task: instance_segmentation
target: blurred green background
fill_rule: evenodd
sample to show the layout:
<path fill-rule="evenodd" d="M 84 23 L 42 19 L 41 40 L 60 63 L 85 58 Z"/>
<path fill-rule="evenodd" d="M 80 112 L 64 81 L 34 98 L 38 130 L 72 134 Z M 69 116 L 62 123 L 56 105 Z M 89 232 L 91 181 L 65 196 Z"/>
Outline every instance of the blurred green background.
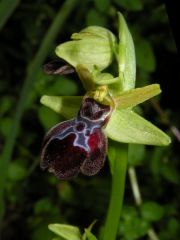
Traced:
<path fill-rule="evenodd" d="M 0 128 L 0 209 L 4 215 L 4 219 L 1 223 L 1 239 L 50 240 L 54 236 L 47 228 L 48 223 L 66 223 L 78 226 L 82 229 L 88 226 L 94 219 L 98 220 L 94 228 L 94 233 L 98 236 L 108 207 L 111 179 L 108 162 L 98 175 L 93 177 L 85 177 L 80 175 L 71 181 L 59 181 L 50 173 L 41 171 L 39 167 L 39 159 L 42 140 L 46 131 L 55 124 L 62 120 L 62 117 L 40 104 L 39 100 L 42 95 L 79 95 L 84 93 L 80 82 L 75 74 L 67 77 L 48 76 L 43 73 L 43 64 L 55 58 L 54 49 L 58 44 L 68 40 L 73 32 L 77 32 L 89 25 L 97 25 L 106 27 L 117 35 L 117 11 L 121 11 L 126 19 L 134 40 L 137 60 L 137 81 L 136 86 L 143 86 L 153 83 L 160 83 L 163 91 L 161 95 L 141 105 L 137 110 L 144 116 L 169 134 L 172 138 L 172 143 L 169 147 L 131 146 L 133 155 L 128 165 L 135 167 L 143 200 L 143 204 L 137 208 L 134 200 L 128 174 L 127 178 L 124 205 L 117 239 L 126 240 L 147 239 L 148 229 L 152 227 L 160 240 L 178 240 L 180 236 L 180 229 L 178 219 L 180 215 L 179 209 L 180 195 L 179 189 L 180 179 L 178 170 L 180 165 L 178 152 L 179 144 L 177 130 L 179 119 L 177 96 L 177 54 L 165 7 L 162 1 L 148 0 L 88 0 L 84 1 L 70 0 L 66 1 L 50 0 L 19 1 L 15 0 L 0 0 Z M 48 36 L 46 34 L 49 29 L 52 29 Z M 5 204 L 1 201 L 3 197 Z"/>

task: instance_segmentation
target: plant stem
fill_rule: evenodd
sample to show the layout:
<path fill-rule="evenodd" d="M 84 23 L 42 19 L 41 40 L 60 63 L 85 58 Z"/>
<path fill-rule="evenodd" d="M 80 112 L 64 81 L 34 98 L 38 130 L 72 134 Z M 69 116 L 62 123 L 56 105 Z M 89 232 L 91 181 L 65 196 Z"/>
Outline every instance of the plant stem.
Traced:
<path fill-rule="evenodd" d="M 114 150 L 113 159 L 114 157 L 113 164 L 112 184 L 111 197 L 106 220 L 103 235 L 103 240 L 115 240 L 116 238 L 117 233 L 118 229 L 120 216 L 122 207 L 124 194 L 125 182 L 126 173 L 128 156 L 127 144 L 121 144 L 115 143 L 117 144 L 113 145 Z"/>
<path fill-rule="evenodd" d="M 136 172 L 134 167 L 129 167 L 128 170 L 130 181 L 133 194 L 136 205 L 139 206 L 142 204 L 142 199 L 138 183 L 137 178 Z"/>
<path fill-rule="evenodd" d="M 20 0 L 1 0 L 0 5 L 0 31 L 3 28 L 7 21 L 14 11 L 20 2 Z"/>
<path fill-rule="evenodd" d="M 134 167 L 129 167 L 128 170 L 130 181 L 132 189 L 133 194 L 135 201 L 136 205 L 139 206 L 143 203 L 142 199 L 139 186 L 137 178 L 136 171 Z M 153 228 L 150 228 L 147 233 L 150 240 L 159 240 L 159 239 L 156 233 Z"/>
<path fill-rule="evenodd" d="M 56 37 L 63 29 L 63 25 L 68 17 L 75 6 L 77 0 L 67 0 L 61 7 L 56 16 L 51 26 L 47 32 L 42 42 L 38 51 L 33 60 L 29 66 L 27 70 L 27 74 L 21 93 L 17 106 L 17 107 L 10 133 L 6 141 L 5 146 L 3 150 L 2 157 L 0 163 L 0 222 L 1 224 L 4 213 L 4 203 L 3 199 L 4 191 L 4 187 L 7 174 L 8 166 L 10 160 L 12 155 L 15 144 L 16 139 L 20 125 L 21 118 L 25 109 L 28 97 L 33 88 L 33 84 L 37 79 L 37 75 L 42 65 L 44 60 L 47 56 L 51 48 Z"/>

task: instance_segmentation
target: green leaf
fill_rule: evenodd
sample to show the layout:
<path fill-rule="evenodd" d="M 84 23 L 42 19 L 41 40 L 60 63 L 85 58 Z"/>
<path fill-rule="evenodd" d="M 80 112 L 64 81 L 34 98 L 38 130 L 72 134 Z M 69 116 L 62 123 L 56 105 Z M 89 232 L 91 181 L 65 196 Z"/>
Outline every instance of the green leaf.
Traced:
<path fill-rule="evenodd" d="M 141 207 L 141 211 L 142 215 L 143 218 L 149 221 L 157 221 L 161 219 L 163 217 L 164 213 L 164 208 L 158 204 L 154 202 L 145 202 L 147 203 L 143 203 Z"/>
<path fill-rule="evenodd" d="M 77 115 L 81 103 L 82 97 L 80 96 L 47 96 L 45 95 L 41 97 L 40 102 L 44 105 L 50 108 L 56 112 L 60 114 L 67 119 L 73 118 L 73 117 Z"/>
<path fill-rule="evenodd" d="M 164 240 L 175 239 L 179 239 L 179 220 L 175 218 L 172 218 L 168 219 L 168 220 L 166 224 L 159 233 L 159 235 L 158 233 L 160 239 Z"/>
<path fill-rule="evenodd" d="M 130 220 L 135 218 L 138 217 L 137 209 L 135 207 L 127 205 L 124 205 L 122 209 L 122 213 L 121 216 L 123 220 L 130 221 Z"/>
<path fill-rule="evenodd" d="M 155 96 L 161 92 L 161 90 L 159 84 L 153 84 L 141 88 L 137 88 L 126 91 L 124 91 L 120 94 L 116 96 L 115 97 L 115 101 L 118 109 L 122 109 L 131 107 L 131 108 Z"/>
<path fill-rule="evenodd" d="M 105 131 L 107 133 L 108 137 L 116 141 L 127 143 L 134 143 L 152 145 L 166 145 L 170 144 L 170 138 L 163 132 L 151 123 L 132 111 L 127 109 L 122 109 L 124 110 L 116 110 L 114 111 L 106 128 Z"/>
<path fill-rule="evenodd" d="M 139 11 L 143 9 L 143 1 L 141 0 L 132 0 L 134 1 L 130 0 L 115 0 L 113 1 L 121 7 L 125 8 L 126 10 L 133 11 Z"/>
<path fill-rule="evenodd" d="M 146 235 L 150 227 L 148 222 L 143 219 L 141 219 L 137 217 L 124 221 L 122 222 L 120 222 L 119 233 L 125 237 L 119 239 L 132 240 L 136 240 L 141 238 L 139 237 L 142 237 Z"/>
<path fill-rule="evenodd" d="M 82 238 L 81 239 L 81 234 L 79 228 L 74 226 L 63 224 L 52 224 L 48 225 L 49 230 L 50 230 L 59 236 L 64 238 L 66 240 L 81 240 Z"/>
<path fill-rule="evenodd" d="M 86 228 L 84 233 L 82 237 L 82 240 L 87 240 L 88 239 L 93 240 L 97 240 L 97 239 L 91 232 L 93 227 L 97 221 L 98 220 L 94 220 L 88 227 L 89 228 Z"/>
<path fill-rule="evenodd" d="M 117 59 L 119 71 L 119 75 L 120 81 L 119 86 L 116 84 L 114 84 L 113 88 L 117 88 L 117 91 L 128 90 L 134 88 L 135 84 L 136 71 L 135 54 L 134 45 L 133 40 L 125 20 L 122 14 L 119 11 L 118 15 L 119 19 L 119 44 L 118 48 Z"/>
<path fill-rule="evenodd" d="M 121 220 L 119 226 L 119 231 L 120 237 L 122 234 L 124 238 L 121 239 L 124 239 L 129 240 L 133 240 L 138 239 L 146 234 L 149 229 L 149 224 L 146 220 L 139 217 L 139 214 L 136 208 L 131 206 L 125 205 L 122 210 Z"/>
<path fill-rule="evenodd" d="M 86 238 L 84 239 L 91 240 L 97 240 L 96 236 L 92 233 L 89 231 L 91 230 L 85 229 L 85 236 Z"/>

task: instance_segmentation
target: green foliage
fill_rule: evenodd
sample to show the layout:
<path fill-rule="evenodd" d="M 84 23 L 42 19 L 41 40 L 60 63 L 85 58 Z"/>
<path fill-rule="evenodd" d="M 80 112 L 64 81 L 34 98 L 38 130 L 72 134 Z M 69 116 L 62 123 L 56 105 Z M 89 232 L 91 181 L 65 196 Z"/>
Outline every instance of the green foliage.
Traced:
<path fill-rule="evenodd" d="M 135 44 L 136 59 L 137 63 L 136 86 L 141 87 L 157 82 L 162 85 L 163 93 L 155 101 L 169 119 L 170 126 L 177 126 L 179 115 L 173 99 L 169 94 L 176 90 L 177 86 L 171 89 L 168 82 L 172 82 L 172 75 L 176 70 L 176 48 L 170 29 L 165 7 L 161 1 L 120 0 L 82 1 L 69 1 L 64 7 L 59 0 L 45 1 L 38 0 L 32 1 L 1 0 L 0 5 L 0 26 L 1 30 L 0 47 L 1 51 L 0 58 L 0 149 L 3 153 L 0 157 L 0 212 L 5 214 L 4 222 L 0 224 L 2 232 L 2 238 L 8 240 L 15 238 L 38 240 L 64 240 L 64 238 L 57 236 L 46 227 L 50 224 L 56 222 L 79 227 L 81 231 L 81 236 L 90 240 L 101 239 L 100 230 L 108 207 L 111 179 L 107 162 L 99 175 L 92 178 L 87 178 L 80 176 L 68 182 L 58 181 L 48 172 L 42 172 L 39 168 L 39 158 L 42 140 L 47 129 L 64 118 L 71 118 L 77 113 L 81 98 L 72 100 L 73 95 L 80 96 L 84 94 L 81 83 L 75 74 L 64 77 L 52 76 L 47 75 L 42 72 L 43 64 L 55 58 L 54 50 L 57 45 L 67 41 L 73 32 L 78 32 L 89 25 L 96 25 L 109 28 L 116 36 L 118 32 L 117 11 L 121 11 L 127 22 Z M 120 221 L 117 239 L 128 240 L 139 239 L 147 239 L 148 229 L 154 228 L 160 240 L 178 240 L 180 235 L 179 218 L 179 190 L 180 180 L 179 176 L 178 143 L 173 135 L 172 142 L 168 148 L 160 147 L 146 147 L 130 143 L 128 161 L 129 166 L 137 167 L 137 175 L 143 200 L 143 205 L 135 208 L 130 183 L 127 176 L 123 212 Z M 140 115 L 149 120 L 165 131 L 171 134 L 168 126 L 163 123 L 159 114 L 155 112 L 150 101 L 141 104 Z M 117 64 L 114 58 L 111 68 L 104 71 L 112 73 L 111 86 L 112 93 L 119 92 L 114 75 L 118 77 Z M 114 158 L 122 159 L 122 150 L 114 151 L 110 140 L 109 145 L 110 166 L 113 170 Z M 38 102 L 42 95 L 47 95 L 41 99 L 42 103 L 47 96 L 69 96 L 69 98 L 55 98 L 48 99 L 48 107 L 65 114 L 60 116 Z M 115 134 L 120 138 L 119 130 L 126 128 L 129 117 L 116 123 Z M 119 98 L 124 106 L 130 103 L 136 105 L 131 93 Z M 99 219 L 92 232 L 87 227 L 94 219 Z M 59 14 L 59 22 L 53 29 L 49 26 Z M 137 136 L 132 130 L 128 128 L 129 136 L 133 141 Z M 136 92 L 136 100 L 143 98 L 142 92 Z M 98 78 L 98 82 L 102 85 L 108 78 Z M 132 80 L 126 89 L 134 87 L 134 83 Z M 123 49 L 119 44 L 122 58 Z M 58 9 L 63 6 L 62 11 L 58 13 Z M 1 202 L 3 196 L 6 206 Z M 49 28 L 53 30 L 46 35 Z M 62 110 L 62 102 L 66 109 Z M 119 181 L 117 188 L 123 183 Z M 136 78 L 133 72 L 132 79 Z M 6 148 L 4 145 L 7 139 Z M 72 111 L 76 106 L 76 111 Z"/>
<path fill-rule="evenodd" d="M 119 226 L 119 232 L 120 236 L 124 236 L 124 238 L 122 239 L 129 240 L 133 240 L 138 239 L 141 237 L 145 236 L 150 227 L 150 224 L 144 219 L 139 216 L 137 210 L 133 207 L 128 206 L 124 206 L 122 214 L 122 219 Z"/>
<path fill-rule="evenodd" d="M 97 239 L 93 233 L 92 233 L 87 229 L 85 229 L 85 239 L 90 240 L 97 240 Z"/>
<path fill-rule="evenodd" d="M 130 11 L 139 11 L 143 9 L 143 1 L 141 0 L 133 0 L 135 1 L 127 0 L 114 0 L 115 3 L 119 5 L 119 6 L 124 8 Z"/>
<path fill-rule="evenodd" d="M 164 215 L 164 211 L 163 207 L 158 204 L 154 202 L 146 202 L 145 204 L 144 202 L 141 208 L 141 211 L 142 217 L 148 221 L 156 221 L 160 220 L 163 216 Z"/>
<path fill-rule="evenodd" d="M 19 161 L 15 161 L 11 163 L 10 163 L 8 171 L 8 179 L 12 181 L 19 181 L 25 178 L 27 173 L 27 172 L 26 168 L 21 165 L 22 164 L 17 162 Z"/>
<path fill-rule="evenodd" d="M 75 240 L 81 240 L 81 234 L 79 228 L 77 227 L 72 226 L 63 224 L 51 224 L 48 226 L 50 230 L 59 236 L 65 239 L 66 240 L 70 240 L 68 239 Z"/>

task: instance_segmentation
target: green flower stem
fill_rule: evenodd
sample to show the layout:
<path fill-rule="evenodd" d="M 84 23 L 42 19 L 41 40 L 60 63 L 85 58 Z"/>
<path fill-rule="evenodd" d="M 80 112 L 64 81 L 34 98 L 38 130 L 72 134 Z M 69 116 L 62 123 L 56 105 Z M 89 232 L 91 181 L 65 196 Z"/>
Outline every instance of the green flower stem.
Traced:
<path fill-rule="evenodd" d="M 0 226 L 5 210 L 3 198 L 4 192 L 4 187 L 7 174 L 8 165 L 12 155 L 15 144 L 16 138 L 17 137 L 21 119 L 26 106 L 29 94 L 33 88 L 33 84 L 37 79 L 37 75 L 42 66 L 44 60 L 47 56 L 51 48 L 56 37 L 63 29 L 64 24 L 67 18 L 75 6 L 78 0 L 67 0 L 61 7 L 56 16 L 51 26 L 47 32 L 44 38 L 38 51 L 33 60 L 29 66 L 27 70 L 27 74 L 21 93 L 17 106 L 17 107 L 10 133 L 6 141 L 5 146 L 3 150 L 2 157 L 0 163 Z"/>
<path fill-rule="evenodd" d="M 128 155 L 128 148 L 127 150 L 128 145 L 127 144 L 123 144 L 121 149 L 114 152 L 116 153 L 113 166 L 112 183 L 111 197 L 106 220 L 103 235 L 103 240 L 115 240 L 116 238 L 117 233 L 119 224 L 120 216 L 123 202 L 125 183 L 126 174 Z"/>

